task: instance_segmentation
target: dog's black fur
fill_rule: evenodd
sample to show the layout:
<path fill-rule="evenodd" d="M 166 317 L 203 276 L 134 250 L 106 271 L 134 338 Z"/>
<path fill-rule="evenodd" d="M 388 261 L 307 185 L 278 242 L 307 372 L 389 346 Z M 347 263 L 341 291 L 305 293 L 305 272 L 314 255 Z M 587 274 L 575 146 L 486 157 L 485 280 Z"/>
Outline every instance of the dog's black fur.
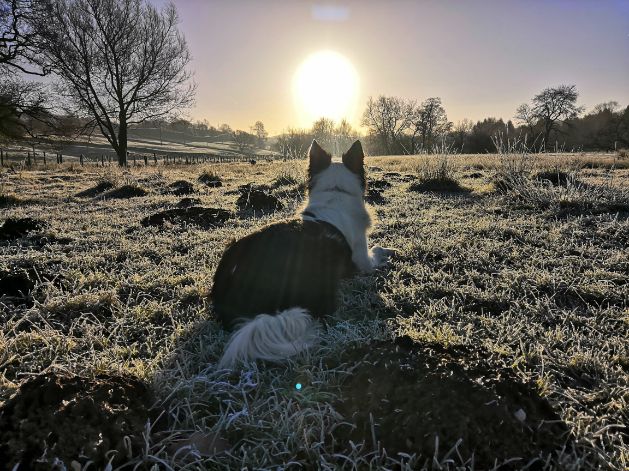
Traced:
<path fill-rule="evenodd" d="M 261 313 L 272 314 L 296 306 L 307 309 L 314 318 L 321 318 L 334 312 L 336 305 L 336 292 L 340 278 L 349 276 L 356 271 L 350 248 L 343 236 L 335 227 L 325 222 L 293 220 L 270 225 L 230 245 L 222 257 L 215 275 L 211 296 L 217 316 L 225 328 L 233 328 L 240 320 L 252 318 Z"/>

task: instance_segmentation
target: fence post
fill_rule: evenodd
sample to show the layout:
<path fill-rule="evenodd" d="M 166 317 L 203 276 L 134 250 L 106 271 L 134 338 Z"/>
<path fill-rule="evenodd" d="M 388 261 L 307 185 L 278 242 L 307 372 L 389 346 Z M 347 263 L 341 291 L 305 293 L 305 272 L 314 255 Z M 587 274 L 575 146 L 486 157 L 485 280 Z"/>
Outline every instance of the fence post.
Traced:
<path fill-rule="evenodd" d="M 27 153 L 27 166 L 31 167 L 31 155 L 29 150 Z"/>
<path fill-rule="evenodd" d="M 153 154 L 154 162 L 154 164 L 157 165 L 157 159 L 155 151 Z"/>
<path fill-rule="evenodd" d="M 4 153 L 3 149 L 0 149 L 0 166 L 4 166 Z"/>
<path fill-rule="evenodd" d="M 43 160 L 45 166 L 47 164 L 46 153 L 44 150 L 43 155 Z"/>
<path fill-rule="evenodd" d="M 80 157 L 80 165 L 83 166 L 84 164 L 84 156 L 81 152 Z"/>
<path fill-rule="evenodd" d="M 61 152 L 59 155 L 59 163 L 62 164 L 63 162 L 63 156 Z"/>

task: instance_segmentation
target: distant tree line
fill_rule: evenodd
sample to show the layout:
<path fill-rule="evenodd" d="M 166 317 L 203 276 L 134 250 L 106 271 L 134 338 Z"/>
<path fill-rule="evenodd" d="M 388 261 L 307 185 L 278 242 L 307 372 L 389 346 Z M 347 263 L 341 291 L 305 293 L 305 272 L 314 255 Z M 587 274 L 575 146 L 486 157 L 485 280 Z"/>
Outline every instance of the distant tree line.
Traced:
<path fill-rule="evenodd" d="M 490 153 L 499 151 L 497 143 L 509 141 L 517 142 L 535 151 L 609 151 L 629 147 L 629 107 L 621 108 L 617 102 L 611 101 L 597 105 L 590 111 L 584 114 L 584 108 L 577 105 L 578 93 L 574 84 L 547 88 L 533 97 L 530 104 L 522 104 L 515 111 L 514 118 L 515 122 L 491 117 L 475 122 L 465 119 L 455 124 L 449 122 L 440 98 L 429 98 L 421 103 L 396 97 L 381 96 L 369 99 L 361 123 L 367 128 L 366 145 L 371 155 L 391 155 L 441 152 L 446 149 L 464 153 Z"/>

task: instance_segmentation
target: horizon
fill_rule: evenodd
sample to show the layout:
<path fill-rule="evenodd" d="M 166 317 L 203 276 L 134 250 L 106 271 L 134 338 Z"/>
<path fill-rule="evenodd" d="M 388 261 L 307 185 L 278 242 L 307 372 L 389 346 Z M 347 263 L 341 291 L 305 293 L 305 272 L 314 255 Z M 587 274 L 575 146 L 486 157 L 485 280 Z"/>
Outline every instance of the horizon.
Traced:
<path fill-rule="evenodd" d="M 362 133 L 361 119 L 368 97 L 381 95 L 396 96 L 420 102 L 430 97 L 441 97 L 450 122 L 468 119 L 474 122 L 488 118 L 512 120 L 517 107 L 545 88 L 562 84 L 575 84 L 579 93 L 579 104 L 590 110 L 598 103 L 614 100 L 625 106 L 629 104 L 629 1 L 538 1 L 430 2 L 295 2 L 274 1 L 259 3 L 243 0 L 235 2 L 188 0 L 176 0 L 181 30 L 186 38 L 193 57 L 191 66 L 198 86 L 196 103 L 185 115 L 192 120 L 207 120 L 212 126 L 227 123 L 235 129 L 247 130 L 260 119 L 271 135 L 279 134 L 289 127 L 309 127 L 316 116 L 298 108 L 304 100 L 294 96 L 295 75 L 308 56 L 321 51 L 332 51 L 344 57 L 355 71 L 358 82 L 342 116 L 328 116 L 338 121 L 343 116 Z M 152 0 L 160 8 L 167 0 Z"/>

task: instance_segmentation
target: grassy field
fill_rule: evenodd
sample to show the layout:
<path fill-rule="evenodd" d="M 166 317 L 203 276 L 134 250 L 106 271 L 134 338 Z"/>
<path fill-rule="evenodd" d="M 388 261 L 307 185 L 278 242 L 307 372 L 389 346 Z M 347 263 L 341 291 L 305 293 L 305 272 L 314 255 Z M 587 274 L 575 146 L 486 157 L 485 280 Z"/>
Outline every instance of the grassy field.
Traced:
<path fill-rule="evenodd" d="M 48 469 L 63 462 L 68 469 L 119 469 L 472 469 L 628 469 L 629 458 L 629 161 L 608 155 L 487 155 L 367 158 L 371 202 L 376 219 L 370 243 L 399 249 L 388 267 L 347 280 L 339 293 L 339 309 L 321 330 L 321 343 L 307 354 L 282 365 L 260 363 L 235 372 L 217 370 L 216 365 L 227 336 L 216 323 L 207 296 L 220 255 L 229 242 L 271 222 L 292 216 L 304 201 L 305 162 L 133 168 L 128 171 L 71 165 L 31 170 L 0 170 L 1 197 L 0 273 L 0 466 Z M 249 182 L 278 199 L 282 209 L 267 212 L 246 207 Z M 158 219 L 143 219 L 165 210 L 174 210 Z M 224 213 L 185 208 L 222 208 Z"/>

